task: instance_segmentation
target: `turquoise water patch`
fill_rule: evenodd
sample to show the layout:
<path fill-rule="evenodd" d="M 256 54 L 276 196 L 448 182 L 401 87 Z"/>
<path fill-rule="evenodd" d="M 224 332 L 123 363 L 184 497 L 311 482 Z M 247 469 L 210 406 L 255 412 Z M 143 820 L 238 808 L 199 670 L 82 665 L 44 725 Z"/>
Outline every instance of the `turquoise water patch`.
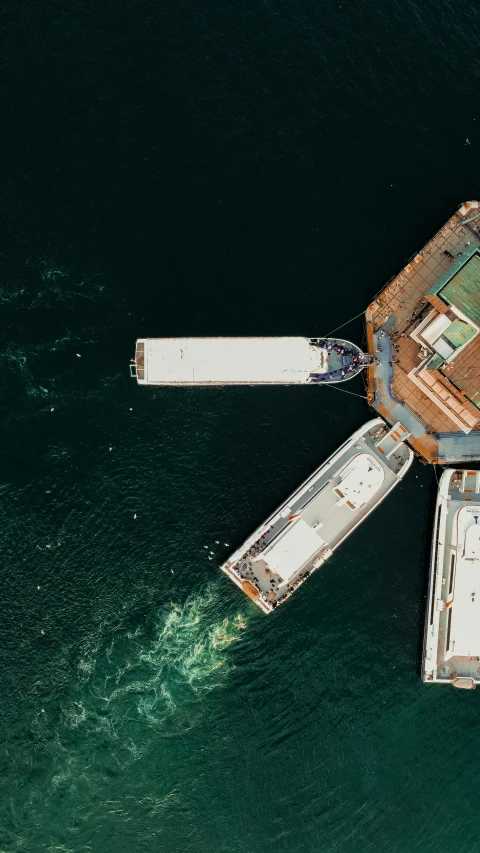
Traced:
<path fill-rule="evenodd" d="M 229 654 L 230 647 L 241 640 L 248 621 L 238 613 L 230 616 L 223 615 L 216 582 L 182 602 L 165 605 L 134 630 L 119 627 L 111 637 L 101 634 L 90 639 L 78 660 L 69 696 L 39 708 L 31 726 L 34 743 L 25 758 L 24 781 L 28 783 L 25 799 L 20 790 L 15 796 L 15 810 L 6 818 L 13 849 L 23 850 L 22 826 L 48 820 L 56 842 L 41 849 L 72 849 L 57 819 L 57 814 L 78 813 L 78 826 L 85 826 L 94 812 L 107 818 L 116 813 L 116 806 L 108 799 L 112 780 L 121 780 L 125 798 L 133 779 L 141 781 L 142 807 L 157 817 L 179 800 L 178 786 L 171 782 L 168 772 L 148 791 L 143 778 L 156 762 L 156 755 L 165 759 L 170 747 L 165 745 L 189 735 L 204 719 L 206 698 L 212 691 L 224 689 L 232 665 Z M 35 829 L 38 847 L 45 844 L 43 833 Z M 125 803 L 118 807 L 118 814 L 125 812 Z"/>

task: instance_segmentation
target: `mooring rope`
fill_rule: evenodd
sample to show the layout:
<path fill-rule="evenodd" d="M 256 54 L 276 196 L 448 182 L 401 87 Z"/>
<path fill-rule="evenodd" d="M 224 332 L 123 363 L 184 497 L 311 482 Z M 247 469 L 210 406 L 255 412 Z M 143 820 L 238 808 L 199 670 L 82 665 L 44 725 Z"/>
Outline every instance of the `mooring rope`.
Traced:
<path fill-rule="evenodd" d="M 353 317 L 344 323 L 332 330 L 326 335 L 322 336 L 327 339 L 332 334 L 345 326 L 349 323 L 361 316 L 365 313 L 365 309 L 363 309 L 363 310 Z"/>
<path fill-rule="evenodd" d="M 368 400 L 368 397 L 364 395 L 361 395 L 355 392 L 347 391 L 346 389 L 338 388 L 337 385 L 326 383 L 322 386 L 324 387 L 328 387 L 335 388 L 335 390 L 338 390 L 344 393 L 350 394 L 354 396 L 360 397 L 362 399 Z"/>

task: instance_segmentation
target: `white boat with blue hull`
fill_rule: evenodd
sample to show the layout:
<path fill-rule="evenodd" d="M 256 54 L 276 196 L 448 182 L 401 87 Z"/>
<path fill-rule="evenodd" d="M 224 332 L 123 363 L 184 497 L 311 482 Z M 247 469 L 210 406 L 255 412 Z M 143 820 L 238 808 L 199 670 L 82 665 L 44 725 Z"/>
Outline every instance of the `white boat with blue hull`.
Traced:
<path fill-rule="evenodd" d="M 229 558 L 221 567 L 222 571 L 252 600 L 267 614 L 286 601 L 311 573 L 324 564 L 336 549 L 403 478 L 413 460 L 413 451 L 404 443 L 409 433 L 401 423 L 389 428 L 380 417 L 361 427 L 289 497 Z"/>
<path fill-rule="evenodd" d="M 140 385 L 195 386 L 251 385 L 291 385 L 337 383 L 350 379 L 372 363 L 373 358 L 351 342 L 341 339 L 293 337 L 205 337 L 201 338 L 149 338 L 136 340 L 135 357 L 131 360 L 130 371 Z"/>
<path fill-rule="evenodd" d="M 425 622 L 422 679 L 428 683 L 451 684 L 456 687 L 466 689 L 475 688 L 480 681 L 480 472 L 475 470 L 446 469 L 440 479 L 435 513 Z"/>

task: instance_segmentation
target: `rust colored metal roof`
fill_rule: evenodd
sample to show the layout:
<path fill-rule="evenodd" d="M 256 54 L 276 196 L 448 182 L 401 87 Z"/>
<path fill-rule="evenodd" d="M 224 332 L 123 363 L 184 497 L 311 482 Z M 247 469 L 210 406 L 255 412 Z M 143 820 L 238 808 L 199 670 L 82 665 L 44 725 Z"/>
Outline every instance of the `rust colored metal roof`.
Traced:
<path fill-rule="evenodd" d="M 480 409 L 480 334 L 450 363 L 441 368 L 441 372 L 459 389 L 464 392 L 466 396 L 476 407 Z"/>

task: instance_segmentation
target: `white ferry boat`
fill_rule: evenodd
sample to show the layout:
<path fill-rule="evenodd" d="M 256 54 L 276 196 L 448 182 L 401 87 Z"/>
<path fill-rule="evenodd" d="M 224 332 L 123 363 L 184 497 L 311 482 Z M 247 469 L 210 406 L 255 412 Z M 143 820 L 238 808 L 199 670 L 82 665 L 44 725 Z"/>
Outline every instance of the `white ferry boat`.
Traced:
<path fill-rule="evenodd" d="M 131 359 L 130 372 L 140 385 L 193 386 L 253 385 L 287 385 L 337 383 L 350 379 L 374 361 L 373 356 L 364 353 L 354 343 L 341 339 L 293 337 L 193 337 L 189 338 L 156 338 L 140 339 L 136 341 L 135 357 Z"/>
<path fill-rule="evenodd" d="M 324 463 L 237 549 L 221 567 L 222 571 L 252 600 L 267 614 L 286 601 L 311 573 L 323 565 L 336 549 L 402 479 L 413 461 L 413 451 L 404 443 L 410 434 L 400 422 L 390 429 L 380 417 L 370 421 L 357 431 Z"/>
<path fill-rule="evenodd" d="M 446 469 L 440 478 L 434 524 L 425 624 L 422 678 L 427 683 L 451 684 L 457 688 L 472 689 L 480 682 L 480 471 Z"/>

